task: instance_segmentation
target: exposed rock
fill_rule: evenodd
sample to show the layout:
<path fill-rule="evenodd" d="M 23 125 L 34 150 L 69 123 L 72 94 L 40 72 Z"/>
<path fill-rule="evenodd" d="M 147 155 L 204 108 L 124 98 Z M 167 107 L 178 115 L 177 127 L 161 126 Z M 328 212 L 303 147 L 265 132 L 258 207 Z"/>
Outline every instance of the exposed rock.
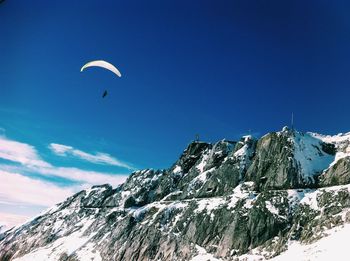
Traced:
<path fill-rule="evenodd" d="M 266 135 L 259 140 L 257 144 L 254 158 L 251 165 L 247 171 L 245 179 L 254 181 L 257 185 L 259 190 L 280 189 L 285 188 L 300 187 L 301 184 L 297 169 L 293 155 L 294 151 L 293 148 L 293 144 L 290 138 L 293 134 L 290 132 L 285 130 L 284 132 L 278 133 L 271 133 Z"/>
<path fill-rule="evenodd" d="M 349 184 L 350 182 L 350 157 L 346 157 L 340 159 L 333 165 L 323 173 L 320 179 L 320 185 L 323 186 L 331 186 L 343 184 Z"/>

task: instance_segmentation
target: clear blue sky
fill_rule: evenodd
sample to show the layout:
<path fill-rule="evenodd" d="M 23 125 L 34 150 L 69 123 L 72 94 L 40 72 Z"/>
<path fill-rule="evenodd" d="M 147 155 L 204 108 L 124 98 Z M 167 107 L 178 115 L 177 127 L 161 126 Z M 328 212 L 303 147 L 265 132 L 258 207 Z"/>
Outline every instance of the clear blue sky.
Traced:
<path fill-rule="evenodd" d="M 35 146 L 42 156 L 54 164 L 60 160 L 51 156 L 47 146 L 51 143 L 65 144 L 89 152 L 102 151 L 140 168 L 167 168 L 198 132 L 202 140 L 213 141 L 224 138 L 237 139 L 251 129 L 253 133 L 262 134 L 279 129 L 289 123 L 291 111 L 295 116 L 295 125 L 299 130 L 314 131 L 329 134 L 350 131 L 350 87 L 350 3 L 346 1 L 183 1 L 31 1 L 8 0 L 0 5 L 0 126 L 9 138 Z M 93 59 L 104 59 L 116 65 L 124 75 L 118 79 L 108 71 L 92 69 L 80 74 L 81 65 Z M 109 89 L 109 96 L 102 100 L 101 95 L 104 89 Z"/>

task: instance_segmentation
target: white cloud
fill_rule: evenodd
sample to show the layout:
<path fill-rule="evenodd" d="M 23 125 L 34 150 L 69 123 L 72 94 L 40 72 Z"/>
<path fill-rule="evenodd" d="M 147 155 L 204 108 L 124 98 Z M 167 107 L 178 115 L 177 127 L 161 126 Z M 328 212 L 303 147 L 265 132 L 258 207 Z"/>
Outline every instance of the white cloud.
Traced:
<path fill-rule="evenodd" d="M 85 171 L 73 168 L 46 168 L 36 169 L 42 174 L 54 175 L 83 182 L 79 185 L 67 187 L 61 187 L 48 182 L 27 177 L 13 171 L 14 170 L 25 170 L 25 167 L 20 167 L 8 166 L 8 169 L 12 169 L 12 171 L 1 170 L 6 165 L 0 165 L 0 205 L 10 205 L 19 207 L 24 206 L 29 209 L 38 209 L 38 205 L 44 209 L 58 203 L 63 201 L 68 197 L 79 191 L 90 187 L 94 184 L 103 184 L 108 183 L 114 185 L 122 183 L 126 180 L 127 176 L 123 175 L 114 176 L 110 175 L 101 175 L 99 172 Z M 11 208 L 6 211 L 6 207 L 0 213 L 0 226 L 4 225 L 8 228 L 21 223 L 32 215 L 32 211 L 26 216 L 18 216 L 19 213 Z"/>
<path fill-rule="evenodd" d="M 0 202 L 1 206 L 0 219 L 0 227 L 2 226 L 1 230 L 5 230 L 22 223 L 30 219 L 37 210 L 39 215 L 39 209 L 46 209 L 46 208 L 62 201 L 83 188 L 81 186 L 65 188 L 59 187 L 47 182 L 26 177 L 16 173 L 0 170 Z M 14 212 L 22 212 L 21 214 Z M 6 207 L 11 206 L 13 207 Z"/>
<path fill-rule="evenodd" d="M 17 173 L 33 172 L 44 175 L 61 177 L 67 179 L 83 183 L 87 183 L 92 185 L 110 183 L 113 187 L 124 182 L 128 176 L 124 174 L 122 175 L 84 170 L 71 167 L 56 167 L 41 159 L 36 149 L 32 146 L 28 144 L 15 141 L 8 139 L 4 136 L 0 136 L 0 158 L 22 164 L 22 167 L 16 166 L 12 167 L 4 164 L 0 164 L 0 170 L 16 170 Z M 101 162 L 108 163 L 119 166 L 123 164 L 107 154 L 99 153 L 93 155 L 71 148 L 73 147 L 57 144 L 51 144 L 52 149 L 57 155 L 69 152 L 78 157 L 95 162 Z"/>
<path fill-rule="evenodd" d="M 126 168 L 131 170 L 135 169 L 135 168 L 128 164 L 119 160 L 112 156 L 106 153 L 96 152 L 98 153 L 94 154 L 89 153 L 76 149 L 71 146 L 64 145 L 60 144 L 52 143 L 48 146 L 50 150 L 57 155 L 62 156 L 71 156 L 76 157 L 80 159 L 88 161 L 92 163 L 103 164 L 111 165 Z"/>
<path fill-rule="evenodd" d="M 57 167 L 53 166 L 49 167 L 36 167 L 16 166 L 5 164 L 0 164 L 0 170 L 9 172 L 22 173 L 33 173 L 43 175 L 49 177 L 60 177 L 72 181 L 74 181 L 80 184 L 85 184 L 85 186 L 99 185 L 108 183 L 113 186 L 116 186 L 125 182 L 129 175 L 125 174 L 118 174 L 101 172 L 85 170 L 80 169 L 71 167 Z"/>
<path fill-rule="evenodd" d="M 6 230 L 12 228 L 10 227 L 16 226 L 25 222 L 30 219 L 30 216 L 20 215 L 3 212 L 0 212 L 0 233 Z"/>
<path fill-rule="evenodd" d="M 87 183 L 93 185 L 100 184 L 104 184 L 108 183 L 114 186 L 118 185 L 124 182 L 129 175 L 125 175 L 105 173 L 83 170 L 77 168 L 67 167 L 35 167 L 31 170 L 40 174 L 60 177 L 80 182 Z"/>
<path fill-rule="evenodd" d="M 20 164 L 10 165 L 4 163 L 0 164 L 0 203 L 2 207 L 0 214 L 0 223 L 7 223 L 7 227 L 23 222 L 21 221 L 28 216 L 21 216 L 19 210 L 14 211 L 12 206 L 24 206 L 29 209 L 46 208 L 64 200 L 68 197 L 77 192 L 90 186 L 108 183 L 114 186 L 122 183 L 127 179 L 128 175 L 118 175 L 110 173 L 104 173 L 93 171 L 83 170 L 71 167 L 62 167 L 54 166 L 42 159 L 35 148 L 28 144 L 15 141 L 0 135 L 0 158 Z M 59 177 L 78 182 L 79 185 L 64 187 L 48 182 L 39 179 L 23 176 L 24 173 L 34 173 L 48 176 L 49 177 Z M 97 157 L 101 161 L 108 162 L 114 159 L 108 155 L 104 158 L 104 154 L 86 155 L 82 152 L 63 145 L 60 147 L 56 147 L 57 153 L 65 153 L 66 150 L 74 150 L 75 155 L 80 155 L 81 158 Z M 33 214 L 27 213 L 29 217 Z M 91 160 L 98 160 L 94 158 Z"/>
<path fill-rule="evenodd" d="M 15 162 L 22 163 L 20 164 L 28 166 L 45 167 L 49 167 L 50 164 L 42 160 L 33 146 L 23 143 L 18 142 L 16 141 L 10 140 L 3 136 L 0 136 L 0 158 Z"/>
<path fill-rule="evenodd" d="M 57 155 L 62 156 L 66 156 L 66 152 L 67 154 L 68 152 L 73 150 L 73 147 L 59 144 L 53 143 L 52 142 L 49 146 L 49 149 Z"/>
<path fill-rule="evenodd" d="M 63 200 L 73 194 L 78 189 L 70 188 L 65 188 L 59 187 L 50 183 L 37 180 L 27 177 L 21 175 L 17 173 L 12 173 L 0 170 L 0 200 L 9 204 L 27 204 L 43 206 L 50 206 L 55 204 Z"/>

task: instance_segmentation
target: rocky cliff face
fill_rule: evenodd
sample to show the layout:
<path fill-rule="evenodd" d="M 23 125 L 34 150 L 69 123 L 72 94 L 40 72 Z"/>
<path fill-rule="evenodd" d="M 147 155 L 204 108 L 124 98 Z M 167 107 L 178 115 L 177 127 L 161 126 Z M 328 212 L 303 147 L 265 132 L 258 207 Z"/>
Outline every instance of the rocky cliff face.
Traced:
<path fill-rule="evenodd" d="M 225 140 L 212 144 L 201 142 L 192 142 L 172 167 L 166 170 L 143 170 L 132 173 L 124 184 L 116 188 L 106 185 L 96 186 L 78 193 L 22 226 L 6 232 L 0 240 L 0 260 L 210 260 L 260 260 L 272 258 L 286 250 L 291 242 L 312 243 L 323 237 L 327 230 L 350 222 L 350 184 L 350 134 L 327 136 L 311 133 L 301 133 L 284 128 L 282 131 L 268 134 L 257 140 L 247 135 L 237 142 Z"/>

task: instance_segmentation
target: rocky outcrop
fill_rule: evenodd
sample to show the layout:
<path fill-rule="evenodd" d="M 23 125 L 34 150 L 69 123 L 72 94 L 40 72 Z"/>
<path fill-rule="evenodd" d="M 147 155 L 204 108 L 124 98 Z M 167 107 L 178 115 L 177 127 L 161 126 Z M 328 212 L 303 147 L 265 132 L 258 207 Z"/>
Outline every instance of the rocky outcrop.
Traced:
<path fill-rule="evenodd" d="M 320 186 L 329 186 L 340 185 L 349 184 L 350 182 L 350 157 L 346 157 L 340 159 L 333 165 L 327 170 L 323 173 L 320 179 Z"/>
<path fill-rule="evenodd" d="M 251 165 L 247 172 L 246 179 L 254 181 L 257 185 L 259 190 L 283 189 L 292 188 L 314 188 L 318 186 L 318 178 L 324 169 L 328 167 L 335 157 L 335 152 L 334 145 L 326 143 L 321 140 L 316 138 L 309 134 L 301 133 L 285 128 L 280 132 L 274 133 L 270 133 L 264 136 L 258 141 L 254 157 Z"/>
<path fill-rule="evenodd" d="M 191 143 L 172 167 L 166 170 L 143 170 L 132 173 L 125 183 L 113 189 L 110 185 L 95 186 L 90 189 L 79 192 L 23 226 L 7 231 L 0 240 L 0 260 L 91 260 L 189 260 L 193 258 L 217 258 L 223 260 L 233 260 L 241 258 L 244 254 L 252 253 L 262 259 L 274 257 L 287 249 L 287 242 L 296 241 L 307 243 L 313 242 L 323 236 L 325 230 L 350 222 L 350 205 L 349 164 L 349 157 L 344 156 L 347 150 L 342 136 L 341 146 L 329 137 L 308 133 L 301 133 L 285 129 L 280 132 L 270 133 L 257 140 L 248 135 L 236 142 L 225 140 L 212 144 L 197 141 Z"/>
<path fill-rule="evenodd" d="M 258 142 L 253 161 L 246 174 L 246 179 L 254 181 L 258 187 L 259 190 L 280 189 L 285 188 L 298 187 L 301 185 L 299 181 L 298 172 L 293 155 L 293 144 L 291 139 L 293 132 L 285 131 L 280 133 L 270 133 L 261 138 Z"/>

